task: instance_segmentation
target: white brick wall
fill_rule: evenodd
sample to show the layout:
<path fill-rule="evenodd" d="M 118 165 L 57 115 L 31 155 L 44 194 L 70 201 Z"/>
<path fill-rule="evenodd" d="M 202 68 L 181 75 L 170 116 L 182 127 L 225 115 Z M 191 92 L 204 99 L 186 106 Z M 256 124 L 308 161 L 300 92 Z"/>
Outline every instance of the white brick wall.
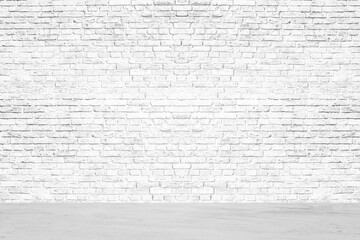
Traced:
<path fill-rule="evenodd" d="M 92 202 L 164 201 L 211 202 L 360 202 L 360 1 L 311 0 L 131 0 L 0 0 L 0 202 L 69 201 Z"/>

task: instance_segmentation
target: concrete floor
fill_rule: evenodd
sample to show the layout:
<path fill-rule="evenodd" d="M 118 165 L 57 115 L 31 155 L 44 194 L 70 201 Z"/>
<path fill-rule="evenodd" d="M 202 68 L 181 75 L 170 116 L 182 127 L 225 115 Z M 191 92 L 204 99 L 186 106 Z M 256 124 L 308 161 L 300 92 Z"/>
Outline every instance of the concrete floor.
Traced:
<path fill-rule="evenodd" d="M 360 204 L 317 204 L 227 204 L 0 204 L 0 239 L 33 240 L 75 240 L 82 239 L 90 240 L 94 239 L 99 240 L 108 239 L 143 240 L 186 240 L 213 240 L 217 239 L 226 240 L 237 240 L 241 239 L 248 240 L 258 239 L 265 240 L 269 239 L 274 240 L 286 239 L 327 240 L 360 240 Z"/>

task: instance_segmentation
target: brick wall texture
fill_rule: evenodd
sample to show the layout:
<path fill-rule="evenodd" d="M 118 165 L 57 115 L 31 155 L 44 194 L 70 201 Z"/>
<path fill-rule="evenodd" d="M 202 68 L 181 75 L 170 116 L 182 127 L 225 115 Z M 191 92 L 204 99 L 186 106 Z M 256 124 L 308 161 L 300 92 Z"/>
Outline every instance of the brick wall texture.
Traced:
<path fill-rule="evenodd" d="M 360 1 L 307 0 L 79 0 L 0 0 L 0 202 L 356 202 L 360 201 Z"/>

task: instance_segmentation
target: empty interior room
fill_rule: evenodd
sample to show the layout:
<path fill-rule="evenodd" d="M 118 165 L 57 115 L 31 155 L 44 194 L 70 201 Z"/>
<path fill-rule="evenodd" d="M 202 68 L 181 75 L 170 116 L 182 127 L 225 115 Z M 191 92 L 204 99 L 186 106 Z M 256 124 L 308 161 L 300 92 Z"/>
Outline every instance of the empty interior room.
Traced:
<path fill-rule="evenodd" d="M 360 2 L 355 0 L 0 0 L 0 239 L 8 240 L 27 239 L 144 239 L 214 240 L 219 239 L 295 239 L 356 240 L 360 239 L 360 160 Z"/>

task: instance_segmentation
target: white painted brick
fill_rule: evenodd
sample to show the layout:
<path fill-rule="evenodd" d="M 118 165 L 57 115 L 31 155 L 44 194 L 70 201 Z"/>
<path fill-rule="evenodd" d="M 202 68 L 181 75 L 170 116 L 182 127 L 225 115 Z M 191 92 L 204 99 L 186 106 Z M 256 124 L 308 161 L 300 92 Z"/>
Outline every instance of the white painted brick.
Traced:
<path fill-rule="evenodd" d="M 332 1 L 202 0 L 66 0 L 58 1 L 5 1 L 1 1 L 0 59 L 0 202 L 167 202 L 309 202 L 359 202 L 360 113 L 359 74 L 359 33 L 356 1 Z"/>

